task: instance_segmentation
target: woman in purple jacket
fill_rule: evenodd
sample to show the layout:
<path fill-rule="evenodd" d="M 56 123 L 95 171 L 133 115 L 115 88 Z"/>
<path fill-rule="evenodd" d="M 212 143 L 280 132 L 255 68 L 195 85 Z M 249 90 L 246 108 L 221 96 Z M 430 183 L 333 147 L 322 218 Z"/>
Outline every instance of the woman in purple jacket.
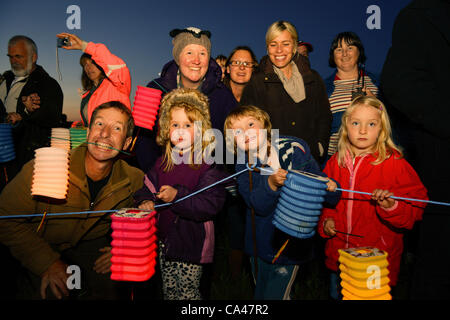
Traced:
<path fill-rule="evenodd" d="M 178 200 L 223 178 L 225 174 L 204 162 L 204 152 L 213 142 L 214 138 L 206 135 L 211 127 L 208 100 L 206 96 L 194 89 L 181 88 L 173 90 L 162 99 L 159 122 L 160 129 L 156 138 L 157 144 L 163 147 L 164 152 L 144 178 L 144 187 L 135 194 L 135 201 L 139 208 L 153 210 L 157 201 L 162 201 L 162 206 L 158 207 L 157 230 L 158 228 L 160 266 L 162 275 L 164 299 L 172 300 L 201 299 L 199 288 L 204 264 L 213 262 L 214 249 L 214 226 L 213 219 L 225 202 L 225 188 L 219 185 L 208 189 L 179 202 Z"/>
<path fill-rule="evenodd" d="M 209 101 L 209 108 L 212 128 L 223 132 L 223 127 L 225 119 L 229 112 L 238 105 L 232 93 L 224 84 L 221 80 L 221 67 L 210 57 L 211 51 L 210 32 L 191 27 L 183 29 L 175 29 L 170 32 L 170 36 L 173 37 L 173 54 L 174 60 L 170 61 L 163 67 L 160 77 L 151 81 L 147 86 L 153 88 L 161 90 L 165 94 L 177 88 L 188 88 L 197 89 L 208 97 Z M 142 128 L 138 128 L 139 132 L 135 146 L 135 150 L 138 167 L 146 172 L 152 167 L 155 162 L 157 157 L 161 154 L 161 149 L 156 142 L 156 133 L 159 129 L 155 127 L 152 131 Z"/>

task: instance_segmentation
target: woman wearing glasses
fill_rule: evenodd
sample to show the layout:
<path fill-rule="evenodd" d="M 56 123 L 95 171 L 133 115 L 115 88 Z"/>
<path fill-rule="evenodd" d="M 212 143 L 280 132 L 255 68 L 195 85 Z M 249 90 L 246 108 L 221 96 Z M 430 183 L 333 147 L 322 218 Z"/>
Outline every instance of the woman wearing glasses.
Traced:
<path fill-rule="evenodd" d="M 294 136 L 305 140 L 309 146 L 312 154 L 317 161 L 321 162 L 324 158 L 328 145 L 332 118 L 328 98 L 323 80 L 318 73 L 310 68 L 308 59 L 301 55 L 297 51 L 298 34 L 295 28 L 291 23 L 284 21 L 277 21 L 270 26 L 266 34 L 266 46 L 268 55 L 262 58 L 259 66 L 259 70 L 253 74 L 251 80 L 245 88 L 239 105 L 255 105 L 266 111 L 270 116 L 273 129 L 279 129 L 279 135 Z"/>
<path fill-rule="evenodd" d="M 226 214 L 228 225 L 228 235 L 230 251 L 228 257 L 232 280 L 240 279 L 245 262 L 244 257 L 245 225 L 246 207 L 244 200 L 239 194 L 235 194 L 232 201 L 227 202 L 226 210 Z M 250 80 L 253 73 L 257 67 L 257 60 L 255 55 L 251 49 L 247 46 L 237 46 L 230 54 L 226 60 L 225 65 L 225 73 L 224 84 L 230 89 L 237 103 L 240 101 L 244 89 Z M 235 173 L 234 166 L 226 166 L 230 174 Z"/>
<path fill-rule="evenodd" d="M 253 72 L 257 66 L 257 60 L 255 55 L 249 47 L 245 46 L 237 46 L 231 53 L 225 63 L 226 69 L 226 75 L 224 81 L 225 85 L 231 90 L 237 102 L 240 102 L 242 94 L 245 87 L 250 80 Z"/>

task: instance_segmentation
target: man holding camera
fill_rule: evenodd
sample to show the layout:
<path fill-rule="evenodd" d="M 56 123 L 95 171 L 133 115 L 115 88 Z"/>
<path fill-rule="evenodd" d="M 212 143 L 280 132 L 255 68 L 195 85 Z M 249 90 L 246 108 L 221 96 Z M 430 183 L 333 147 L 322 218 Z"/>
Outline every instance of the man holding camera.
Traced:
<path fill-rule="evenodd" d="M 13 130 L 16 157 L 14 170 L 10 165 L 10 171 L 8 177 L 10 181 L 25 163 L 34 157 L 34 150 L 47 145 L 52 127 L 57 127 L 61 117 L 63 104 L 63 93 L 57 81 L 52 78 L 42 67 L 36 64 L 38 56 L 37 47 L 33 40 L 25 36 L 18 35 L 11 38 L 8 43 L 8 55 L 12 69 L 5 72 L 0 81 L 0 109 L 3 109 L 3 115 L 2 122 L 6 120 L 14 125 L 14 132 Z"/>

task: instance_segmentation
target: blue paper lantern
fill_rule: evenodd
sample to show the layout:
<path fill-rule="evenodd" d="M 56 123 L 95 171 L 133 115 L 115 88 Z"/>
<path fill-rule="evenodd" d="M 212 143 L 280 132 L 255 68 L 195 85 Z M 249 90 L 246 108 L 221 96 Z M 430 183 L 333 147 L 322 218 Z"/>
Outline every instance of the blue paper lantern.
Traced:
<path fill-rule="evenodd" d="M 274 215 L 273 224 L 280 230 L 294 237 L 304 239 L 312 237 L 315 233 L 315 229 L 319 220 L 326 192 L 328 179 L 324 177 L 305 172 L 294 170 L 290 170 L 284 185 L 281 189 L 280 197 Z"/>
<path fill-rule="evenodd" d="M 15 159 L 15 152 L 12 131 L 12 127 L 10 124 L 6 123 L 0 123 L 0 163 L 2 163 L 10 161 Z"/>

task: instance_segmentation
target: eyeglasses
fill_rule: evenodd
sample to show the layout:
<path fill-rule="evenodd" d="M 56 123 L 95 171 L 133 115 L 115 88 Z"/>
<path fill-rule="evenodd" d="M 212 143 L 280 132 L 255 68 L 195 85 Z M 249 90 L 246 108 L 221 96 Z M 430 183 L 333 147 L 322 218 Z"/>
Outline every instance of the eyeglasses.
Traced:
<path fill-rule="evenodd" d="M 256 65 L 252 62 L 240 61 L 232 60 L 234 61 L 230 61 L 229 65 L 234 66 L 232 67 L 237 67 L 242 65 L 243 67 L 248 68 L 252 68 Z"/>

